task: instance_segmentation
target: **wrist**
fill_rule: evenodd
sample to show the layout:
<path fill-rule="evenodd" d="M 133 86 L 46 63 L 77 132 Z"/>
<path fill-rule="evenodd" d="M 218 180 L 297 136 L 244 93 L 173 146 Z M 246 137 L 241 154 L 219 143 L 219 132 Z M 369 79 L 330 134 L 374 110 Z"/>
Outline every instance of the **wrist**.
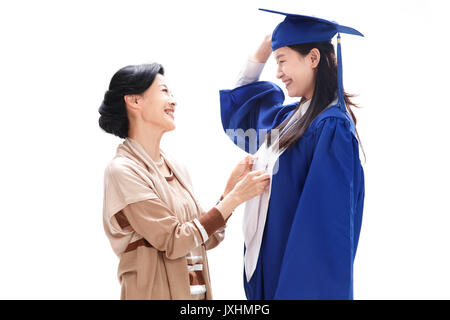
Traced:
<path fill-rule="evenodd" d="M 270 42 L 264 41 L 257 50 L 252 57 L 252 61 L 253 60 L 260 63 L 266 63 L 272 52 L 271 42 Z"/>
<path fill-rule="evenodd" d="M 215 207 L 217 208 L 222 215 L 225 220 L 227 220 L 235 209 L 241 202 L 238 196 L 232 191 L 226 195 L 222 200 L 217 203 Z"/>
<path fill-rule="evenodd" d="M 227 186 L 224 191 L 222 195 L 222 198 L 226 197 L 232 190 L 233 188 Z"/>
<path fill-rule="evenodd" d="M 251 61 L 252 60 L 258 63 L 266 63 L 269 57 L 270 57 L 271 51 L 258 51 L 251 57 Z"/>
<path fill-rule="evenodd" d="M 232 190 L 225 196 L 224 194 L 224 197 L 222 201 L 226 199 L 230 204 L 231 205 L 233 206 L 233 210 L 242 203 L 242 202 L 238 194 L 234 190 Z"/>

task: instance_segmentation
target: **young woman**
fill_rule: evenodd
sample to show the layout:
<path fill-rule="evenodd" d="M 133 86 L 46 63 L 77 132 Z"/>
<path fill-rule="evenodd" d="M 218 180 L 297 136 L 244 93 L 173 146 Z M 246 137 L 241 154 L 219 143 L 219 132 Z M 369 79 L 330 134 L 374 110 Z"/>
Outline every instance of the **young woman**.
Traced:
<path fill-rule="evenodd" d="M 258 148 L 256 168 L 266 168 L 273 173 L 271 187 L 260 196 L 249 201 L 246 207 L 244 224 L 245 238 L 245 259 L 244 287 L 248 299 L 353 299 L 353 265 L 361 227 L 364 195 L 364 173 L 360 163 L 358 136 L 355 128 L 356 120 L 350 108 L 353 104 L 348 94 L 343 92 L 340 47 L 336 58 L 331 40 L 336 33 L 345 33 L 361 35 L 358 31 L 319 18 L 269 11 L 287 16 L 264 41 L 242 71 L 236 89 L 220 91 L 222 123 L 229 136 L 236 142 L 243 132 L 250 130 L 270 130 L 262 144 L 256 146 L 250 142 L 239 146 L 249 152 Z M 290 97 L 299 97 L 300 101 L 283 106 L 284 92 L 274 83 L 266 81 L 257 81 L 264 65 L 273 50 L 278 67 L 276 77 L 283 81 Z M 235 131 L 234 138 L 229 134 Z M 275 161 L 278 165 L 274 171 Z"/>
<path fill-rule="evenodd" d="M 190 177 L 185 168 L 160 148 L 160 140 L 165 133 L 175 129 L 174 114 L 177 106 L 165 81 L 163 66 L 155 63 L 150 64 L 124 67 L 114 74 L 99 111 L 99 125 L 105 131 L 125 139 L 118 147 L 116 155 L 107 166 L 105 172 L 103 220 L 105 230 L 114 251 L 120 259 L 118 277 L 121 284 L 121 299 L 212 299 L 206 250 L 213 248 L 223 239 L 225 222 L 238 205 L 259 194 L 268 186 L 270 176 L 262 171 L 250 172 L 250 157 L 239 163 L 233 171 L 227 183 L 220 202 L 207 213 L 201 208 L 193 193 Z"/>

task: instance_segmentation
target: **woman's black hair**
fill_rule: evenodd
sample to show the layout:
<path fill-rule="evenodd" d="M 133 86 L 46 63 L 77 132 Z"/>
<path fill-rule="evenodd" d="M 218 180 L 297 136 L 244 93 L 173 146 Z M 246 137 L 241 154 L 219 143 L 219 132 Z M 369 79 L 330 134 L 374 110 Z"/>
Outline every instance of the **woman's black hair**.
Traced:
<path fill-rule="evenodd" d="M 158 73 L 164 76 L 164 70 L 161 64 L 155 63 L 150 64 L 130 65 L 122 68 L 115 73 L 111 79 L 108 91 L 106 91 L 102 104 L 98 110 L 100 114 L 99 121 L 99 126 L 105 131 L 121 138 L 127 138 L 129 129 L 129 120 L 128 120 L 124 96 L 130 94 L 141 94 L 150 87 Z"/>
<path fill-rule="evenodd" d="M 313 48 L 317 48 L 320 53 L 320 58 L 317 71 L 314 93 L 310 105 L 304 115 L 294 126 L 295 127 L 280 138 L 279 145 L 279 149 L 288 148 L 293 145 L 296 141 L 300 139 L 313 120 L 322 112 L 323 112 L 332 101 L 337 98 L 338 87 L 337 76 L 337 62 L 334 51 L 334 46 L 330 41 L 322 42 L 289 45 L 290 48 L 296 51 L 303 56 L 307 55 Z M 349 106 L 359 107 L 349 99 L 355 96 L 344 92 L 344 97 L 346 106 L 356 126 L 357 119 Z M 289 118 L 281 124 L 276 129 L 281 130 L 288 124 Z M 270 145 L 270 134 L 267 135 L 268 142 Z M 358 133 L 356 130 L 356 135 L 360 141 Z M 296 110 L 301 106 L 299 102 Z M 363 152 L 364 154 L 364 150 L 361 145 Z"/>

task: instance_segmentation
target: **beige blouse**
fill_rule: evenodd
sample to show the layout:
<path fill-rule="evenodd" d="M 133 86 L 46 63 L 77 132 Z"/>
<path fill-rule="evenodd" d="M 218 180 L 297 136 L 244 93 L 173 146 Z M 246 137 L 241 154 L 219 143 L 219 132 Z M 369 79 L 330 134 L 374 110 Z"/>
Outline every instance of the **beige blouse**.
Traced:
<path fill-rule="evenodd" d="M 190 179 L 186 170 L 163 152 L 166 162 L 173 175 L 168 178 L 164 177 L 138 142 L 128 138 L 118 148 L 116 155 L 105 170 L 104 228 L 114 250 L 120 259 L 118 277 L 122 287 L 121 299 L 212 299 L 210 280 L 206 250 L 215 247 L 223 239 L 225 222 L 219 211 L 214 207 L 207 212 L 202 209 L 193 195 Z"/>

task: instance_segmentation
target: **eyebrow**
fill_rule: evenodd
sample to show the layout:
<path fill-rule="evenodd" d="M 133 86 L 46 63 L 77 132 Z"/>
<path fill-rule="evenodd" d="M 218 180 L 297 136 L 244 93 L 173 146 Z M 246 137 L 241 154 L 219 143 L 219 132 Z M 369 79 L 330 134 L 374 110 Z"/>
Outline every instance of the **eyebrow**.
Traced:
<path fill-rule="evenodd" d="M 276 61 L 277 60 L 285 55 L 283 54 L 285 53 L 281 53 L 275 56 Z"/>
<path fill-rule="evenodd" d="M 166 84 L 159 84 L 159 86 L 163 86 L 167 88 L 168 88 Z"/>

